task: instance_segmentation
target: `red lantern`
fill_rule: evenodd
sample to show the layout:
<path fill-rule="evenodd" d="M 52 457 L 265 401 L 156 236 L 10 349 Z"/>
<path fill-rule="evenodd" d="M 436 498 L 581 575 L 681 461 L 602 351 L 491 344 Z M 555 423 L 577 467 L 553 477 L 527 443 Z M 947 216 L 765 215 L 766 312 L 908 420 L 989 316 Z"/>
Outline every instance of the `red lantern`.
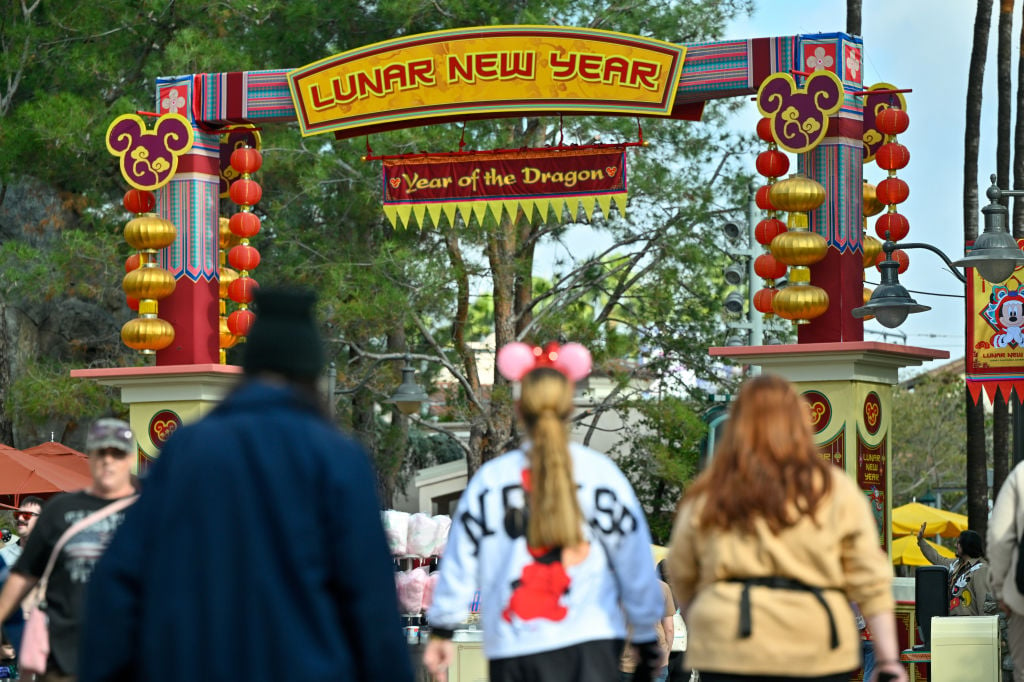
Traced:
<path fill-rule="evenodd" d="M 903 133 L 909 126 L 909 117 L 905 111 L 890 106 L 877 114 L 875 124 L 878 131 L 885 135 L 894 136 Z"/>
<path fill-rule="evenodd" d="M 904 145 L 894 142 L 890 142 L 881 146 L 876 153 L 876 161 L 878 166 L 886 170 L 898 170 L 906 167 L 909 162 L 910 158 L 909 150 Z"/>
<path fill-rule="evenodd" d="M 776 289 L 772 288 L 764 288 L 754 293 L 753 304 L 755 309 L 763 314 L 769 314 L 774 312 L 773 307 L 773 303 L 774 297 L 780 292 Z"/>
<path fill-rule="evenodd" d="M 235 302 L 248 304 L 252 302 L 254 291 L 259 287 L 258 282 L 250 277 L 239 277 L 230 283 L 228 290 L 230 299 Z"/>
<path fill-rule="evenodd" d="M 231 154 L 230 161 L 230 166 L 240 174 L 251 174 L 257 172 L 260 168 L 262 164 L 262 156 L 259 150 L 251 147 L 240 147 Z"/>
<path fill-rule="evenodd" d="M 261 226 L 261 222 L 259 217 L 251 212 L 242 211 L 234 214 L 229 221 L 229 228 L 233 234 L 243 238 L 250 238 L 258 233 Z"/>
<path fill-rule="evenodd" d="M 131 272 L 139 268 L 141 264 L 141 259 L 139 253 L 134 253 L 126 259 L 125 266 L 125 273 Z"/>
<path fill-rule="evenodd" d="M 754 271 L 760 278 L 773 280 L 781 278 L 785 275 L 787 268 L 786 264 L 779 261 L 770 253 L 760 254 L 755 260 L 754 265 Z"/>
<path fill-rule="evenodd" d="M 126 296 L 126 302 L 127 306 L 133 311 L 138 312 L 139 308 L 139 299 L 130 296 Z"/>
<path fill-rule="evenodd" d="M 892 259 L 899 264 L 898 271 L 897 269 L 898 274 L 902 274 L 909 268 L 909 257 L 903 250 L 897 249 L 892 252 Z M 878 264 L 885 260 L 885 255 L 884 251 L 880 253 L 876 262 L 876 269 Z"/>
<path fill-rule="evenodd" d="M 775 142 L 771 127 L 771 119 L 764 117 L 757 122 L 756 131 L 758 138 L 765 142 L 770 143 Z"/>
<path fill-rule="evenodd" d="M 243 243 L 232 248 L 228 254 L 228 260 L 231 266 L 236 269 L 242 271 L 249 271 L 254 269 L 260 264 L 260 255 L 257 249 Z"/>
<path fill-rule="evenodd" d="M 240 205 L 254 205 L 260 201 L 262 194 L 261 186 L 255 181 L 243 178 L 238 180 L 231 184 L 229 191 L 230 197 L 233 202 Z"/>
<path fill-rule="evenodd" d="M 778 219 L 773 218 L 762 220 L 755 226 L 755 238 L 760 245 L 768 246 L 776 236 L 787 231 L 785 223 Z"/>
<path fill-rule="evenodd" d="M 232 335 L 237 336 L 247 336 L 255 319 L 255 315 L 251 310 L 245 309 L 233 311 L 228 317 L 227 322 L 228 328 Z"/>
<path fill-rule="evenodd" d="M 768 210 L 772 211 L 777 210 L 771 203 L 768 196 L 771 185 L 764 185 L 757 190 L 755 197 L 755 202 L 758 208 L 762 210 Z"/>
<path fill-rule="evenodd" d="M 783 153 L 777 150 L 767 150 L 760 153 L 756 160 L 756 168 L 758 173 L 767 177 L 779 177 L 783 175 L 788 171 L 790 162 L 787 156 Z"/>
<path fill-rule="evenodd" d="M 905 238 L 909 231 L 909 222 L 907 218 L 899 213 L 894 212 L 882 214 L 876 222 L 876 232 L 881 240 L 889 239 L 893 241 L 899 241 Z"/>
<path fill-rule="evenodd" d="M 155 206 L 156 201 L 153 193 L 145 190 L 141 190 L 132 188 L 126 192 L 123 199 L 123 205 L 129 211 L 137 214 L 146 213 L 152 211 Z"/>
<path fill-rule="evenodd" d="M 909 197 L 909 187 L 905 181 L 897 177 L 889 177 L 879 182 L 876 188 L 876 196 L 883 204 L 890 205 L 902 203 Z"/>

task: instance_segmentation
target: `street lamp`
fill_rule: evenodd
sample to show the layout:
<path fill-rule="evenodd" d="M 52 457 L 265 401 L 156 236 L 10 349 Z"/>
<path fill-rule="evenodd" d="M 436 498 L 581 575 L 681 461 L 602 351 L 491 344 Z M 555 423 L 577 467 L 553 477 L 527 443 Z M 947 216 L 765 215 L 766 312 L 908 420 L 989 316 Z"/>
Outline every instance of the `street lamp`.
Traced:
<path fill-rule="evenodd" d="M 874 290 L 868 303 L 851 311 L 853 317 L 860 318 L 873 315 L 882 326 L 893 329 L 904 322 L 909 314 L 928 311 L 930 307 L 916 302 L 898 280 L 899 263 L 892 259 L 892 252 L 898 248 L 907 249 L 922 248 L 937 254 L 951 268 L 951 272 L 962 282 L 966 282 L 964 276 L 956 270 L 952 268 L 953 264 L 943 252 L 930 244 L 922 243 L 896 243 L 888 239 L 882 246 L 886 258 L 877 265 L 881 271 L 881 282 Z"/>
<path fill-rule="evenodd" d="M 853 316 L 859 318 L 873 315 L 882 326 L 894 328 L 900 325 L 910 313 L 929 311 L 929 306 L 918 304 L 898 281 L 898 264 L 890 256 L 895 249 L 926 249 L 936 254 L 950 267 L 950 271 L 962 282 L 966 283 L 966 278 L 955 268 L 962 267 L 973 267 L 982 278 L 995 285 L 1006 280 L 1018 266 L 1024 265 L 1024 253 L 1007 230 L 1007 208 L 998 202 L 1004 196 L 1024 197 L 1024 190 L 1002 190 L 996 184 L 996 175 L 991 175 L 992 186 L 985 192 L 991 203 L 983 208 L 984 231 L 975 241 L 974 246 L 965 257 L 957 261 L 952 261 L 938 248 L 926 243 L 898 243 L 888 240 L 882 245 L 886 258 L 878 266 L 881 271 L 881 283 L 874 291 L 868 303 L 851 311 Z"/>
<path fill-rule="evenodd" d="M 402 374 L 402 381 L 391 397 L 387 402 L 393 404 L 406 416 L 414 414 L 420 410 L 422 404 L 429 401 L 429 397 L 421 386 L 415 381 L 415 370 L 410 363 L 410 358 L 406 355 L 405 364 L 401 370 Z"/>
<path fill-rule="evenodd" d="M 1008 212 L 1007 207 L 998 202 L 1004 197 L 1024 197 L 1024 190 L 1001 190 L 996 183 L 997 176 L 993 173 L 990 177 L 992 184 L 985 193 L 991 203 L 982 209 L 984 221 L 984 231 L 976 240 L 972 249 L 961 259 L 952 264 L 957 267 L 974 267 L 980 276 L 990 283 L 997 284 L 1007 280 L 1017 266 L 1024 264 L 1024 254 L 1008 230 L 1007 220 Z"/>

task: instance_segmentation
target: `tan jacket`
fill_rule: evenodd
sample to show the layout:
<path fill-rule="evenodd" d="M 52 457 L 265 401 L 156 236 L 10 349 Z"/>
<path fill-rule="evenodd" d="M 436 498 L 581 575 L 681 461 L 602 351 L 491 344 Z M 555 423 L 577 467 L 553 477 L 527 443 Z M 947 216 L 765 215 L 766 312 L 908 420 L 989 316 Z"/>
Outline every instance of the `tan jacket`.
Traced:
<path fill-rule="evenodd" d="M 820 503 L 816 516 L 820 526 L 807 517 L 775 536 L 764 523 L 757 522 L 754 535 L 698 529 L 697 522 L 702 500 L 684 502 L 675 521 L 668 560 L 668 573 L 688 627 L 687 665 L 696 669 L 724 673 L 782 676 L 816 676 L 853 671 L 860 666 L 860 640 L 849 601 L 855 601 L 867 617 L 895 609 L 891 589 L 892 568 L 879 543 L 879 534 L 867 497 L 843 471 L 834 468 L 832 493 Z M 739 603 L 743 585 L 728 580 L 756 577 L 780 577 L 827 589 L 822 592 L 835 621 L 839 647 L 831 649 L 828 614 L 812 593 L 763 587 L 750 587 L 752 636 L 739 638 Z"/>
<path fill-rule="evenodd" d="M 996 600 L 1002 600 L 1015 614 L 1024 614 L 1024 596 L 1016 589 L 1015 579 L 1018 557 L 1018 544 L 1024 525 L 1024 465 L 1018 464 L 1009 474 L 998 494 L 989 519 L 986 544 L 989 563 L 989 581 L 991 593 Z"/>

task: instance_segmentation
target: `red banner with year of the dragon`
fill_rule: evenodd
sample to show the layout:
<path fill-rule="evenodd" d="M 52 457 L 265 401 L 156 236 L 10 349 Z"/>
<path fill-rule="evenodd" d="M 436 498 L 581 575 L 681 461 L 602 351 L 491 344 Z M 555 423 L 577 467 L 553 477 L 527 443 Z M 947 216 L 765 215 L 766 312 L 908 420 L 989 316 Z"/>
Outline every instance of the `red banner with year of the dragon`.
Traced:
<path fill-rule="evenodd" d="M 443 214 L 454 225 L 457 212 L 467 224 L 473 215 L 481 225 L 488 214 L 500 221 L 504 209 L 513 219 L 521 209 L 530 220 L 536 211 L 545 218 L 552 209 L 561 218 L 563 205 L 567 205 L 571 216 L 577 216 L 578 204 L 582 204 L 587 219 L 591 219 L 595 204 L 607 216 L 613 202 L 622 214 L 626 208 L 626 157 L 624 145 L 603 145 L 599 148 L 570 148 L 428 155 L 383 160 L 383 206 L 385 214 L 393 226 L 422 225 L 426 214 L 436 226 Z"/>

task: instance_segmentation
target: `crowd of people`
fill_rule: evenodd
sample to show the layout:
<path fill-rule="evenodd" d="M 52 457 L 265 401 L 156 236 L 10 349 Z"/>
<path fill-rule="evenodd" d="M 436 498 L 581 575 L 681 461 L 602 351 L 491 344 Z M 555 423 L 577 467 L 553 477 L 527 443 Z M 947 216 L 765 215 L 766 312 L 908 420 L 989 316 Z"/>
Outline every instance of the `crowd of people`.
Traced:
<path fill-rule="evenodd" d="M 457 653 L 451 637 L 466 619 L 476 593 L 491 682 L 678 682 L 696 670 L 705 682 L 847 681 L 863 664 L 862 632 L 870 633 L 868 681 L 908 679 L 899 658 L 889 564 L 867 498 L 846 474 L 819 457 L 805 405 L 790 383 L 773 375 L 751 378 L 741 387 L 714 458 L 680 500 L 667 559 L 656 569 L 643 508 L 629 482 L 611 459 L 569 439 L 574 384 L 590 372 L 590 354 L 579 344 L 538 348 L 513 343 L 498 351 L 498 371 L 518 388 L 516 408 L 526 436 L 521 445 L 479 467 L 458 503 L 427 619 L 431 630 L 422 663 L 436 681 L 446 682 Z M 86 446 L 93 483 L 84 491 L 22 500 L 15 514 L 19 541 L 0 551 L 0 559 L 10 570 L 0 595 L 4 642 L 23 646 L 22 676 L 45 682 L 162 682 L 186 676 L 191 680 L 272 679 L 412 682 L 414 673 L 400 619 L 373 471 L 363 448 L 334 428 L 322 406 L 316 383 L 325 363 L 310 293 L 263 288 L 256 293 L 257 318 L 245 347 L 242 382 L 207 416 L 175 432 L 142 484 L 131 474 L 136 442 L 127 422 L 103 418 L 90 426 Z M 953 611 L 975 614 L 1001 608 L 1008 614 L 1010 645 L 1019 671 L 1024 671 L 1024 570 L 1017 576 L 1017 545 L 1024 522 L 1024 471 L 1017 467 L 1000 493 L 988 532 L 991 566 L 983 561 L 981 537 L 965 531 L 950 567 Z M 43 641 L 28 633 L 44 621 Z"/>

